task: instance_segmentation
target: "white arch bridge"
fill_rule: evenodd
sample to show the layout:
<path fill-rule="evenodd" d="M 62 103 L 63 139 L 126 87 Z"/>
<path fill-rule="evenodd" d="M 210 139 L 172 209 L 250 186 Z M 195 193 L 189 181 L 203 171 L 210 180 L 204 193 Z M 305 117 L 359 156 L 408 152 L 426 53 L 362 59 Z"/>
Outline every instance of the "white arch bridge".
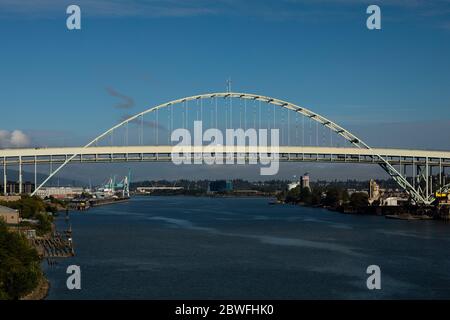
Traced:
<path fill-rule="evenodd" d="M 450 151 L 415 150 L 403 149 L 371 148 L 359 138 L 334 122 L 308 109 L 279 99 L 253 94 L 228 92 L 197 95 L 168 102 L 148 109 L 126 119 L 103 133 L 84 146 L 77 147 L 11 149 L 0 149 L 0 164 L 3 169 L 4 193 L 6 193 L 7 168 L 17 165 L 19 169 L 19 192 L 22 192 L 22 166 L 34 166 L 36 192 L 69 163 L 145 162 L 170 161 L 173 146 L 168 143 L 161 143 L 161 119 L 166 118 L 169 135 L 174 128 L 191 128 L 194 120 L 207 121 L 211 127 L 218 128 L 222 125 L 226 128 L 271 128 L 280 127 L 286 145 L 280 145 L 278 157 L 280 161 L 345 163 L 352 164 L 364 163 L 377 164 L 406 191 L 417 204 L 428 205 L 435 201 L 434 192 L 448 192 L 450 186 L 446 181 L 446 168 L 450 166 Z M 272 152 L 270 147 L 235 146 L 230 149 L 223 147 L 224 156 L 247 160 L 253 155 Z M 37 166 L 50 165 L 51 169 L 48 177 L 39 186 L 37 180 Z M 200 147 L 192 147 L 192 158 L 206 152 Z M 130 125 L 135 127 L 137 142 L 132 142 L 133 134 Z M 144 120 L 145 115 L 153 115 L 154 122 Z M 325 145 L 325 131 L 329 134 L 328 140 L 329 145 Z M 174 113 L 175 108 L 183 113 L 177 117 Z M 151 127 L 146 136 L 144 132 L 149 123 Z M 144 142 L 148 135 L 153 143 Z M 345 142 L 347 146 L 342 146 L 336 141 Z M 119 140 L 123 141 L 124 145 L 118 145 Z M 304 131 L 309 131 L 309 136 Z"/>

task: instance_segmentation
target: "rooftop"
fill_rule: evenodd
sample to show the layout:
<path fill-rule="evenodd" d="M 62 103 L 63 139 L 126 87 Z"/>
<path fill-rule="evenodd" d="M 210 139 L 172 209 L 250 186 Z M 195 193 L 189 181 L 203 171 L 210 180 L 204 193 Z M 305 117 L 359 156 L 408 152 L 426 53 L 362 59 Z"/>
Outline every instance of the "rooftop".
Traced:
<path fill-rule="evenodd" d="M 0 213 L 5 213 L 9 214 L 12 213 L 17 213 L 17 210 L 9 208 L 10 207 L 1 206 L 0 204 Z"/>

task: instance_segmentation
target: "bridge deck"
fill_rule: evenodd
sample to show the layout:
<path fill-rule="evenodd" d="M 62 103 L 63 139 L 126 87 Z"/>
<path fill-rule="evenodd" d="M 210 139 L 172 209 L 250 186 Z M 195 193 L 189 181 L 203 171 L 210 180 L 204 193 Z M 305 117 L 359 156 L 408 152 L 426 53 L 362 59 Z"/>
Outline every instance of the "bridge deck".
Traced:
<path fill-rule="evenodd" d="M 85 163 L 94 162 L 117 162 L 140 161 L 171 161 L 172 146 L 102 146 L 98 147 L 80 148 L 76 147 L 56 148 L 0 149 L 0 164 L 18 164 L 20 160 L 24 165 L 38 163 L 38 164 L 61 163 L 74 154 L 80 154 L 72 161 Z M 375 163 L 380 162 L 376 155 L 380 155 L 393 164 L 423 164 L 427 158 L 430 165 L 441 165 L 445 167 L 450 166 L 450 151 L 439 151 L 425 150 L 380 148 L 366 149 L 335 147 L 323 147 L 279 146 L 280 161 L 301 161 Z M 240 146 L 236 147 L 224 147 L 223 153 L 234 153 L 238 157 L 247 159 L 250 154 L 260 152 L 264 153 L 271 152 L 270 147 L 251 147 Z M 198 147 L 192 147 L 191 153 L 208 153 Z"/>

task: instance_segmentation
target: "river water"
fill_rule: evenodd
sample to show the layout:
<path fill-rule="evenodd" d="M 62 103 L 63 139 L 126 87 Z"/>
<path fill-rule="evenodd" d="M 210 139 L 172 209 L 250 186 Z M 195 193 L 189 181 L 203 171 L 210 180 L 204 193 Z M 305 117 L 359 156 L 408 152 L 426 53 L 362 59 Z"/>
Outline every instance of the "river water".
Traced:
<path fill-rule="evenodd" d="M 416 298 L 435 299 L 450 298 L 450 224 L 436 221 L 409 221 L 389 220 L 382 217 L 348 215 L 317 209 L 286 205 L 268 205 L 269 200 L 261 198 L 137 197 L 126 203 L 94 208 L 87 212 L 70 212 L 76 257 L 58 260 L 58 266 L 43 266 L 51 285 L 48 299 L 395 299 Z M 366 284 L 367 277 L 366 270 L 369 265 L 378 265 L 381 270 L 381 290 L 368 290 Z M 81 269 L 81 290 L 67 290 L 67 265 L 78 265 Z M 64 218 L 57 223 L 64 226 Z"/>

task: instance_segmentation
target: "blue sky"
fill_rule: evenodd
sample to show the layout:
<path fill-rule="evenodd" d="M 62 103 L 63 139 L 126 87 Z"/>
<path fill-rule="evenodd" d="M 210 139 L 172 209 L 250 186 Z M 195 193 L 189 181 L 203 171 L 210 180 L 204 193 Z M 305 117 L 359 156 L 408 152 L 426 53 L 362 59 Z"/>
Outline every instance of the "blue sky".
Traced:
<path fill-rule="evenodd" d="M 29 136 L 31 145 L 82 144 L 116 123 L 126 114 L 133 114 L 160 103 L 185 96 L 214 91 L 224 91 L 226 78 L 232 77 L 234 91 L 257 93 L 275 97 L 305 106 L 356 131 L 373 145 L 388 145 L 389 136 L 395 136 L 390 145 L 399 146 L 450 149 L 450 107 L 450 1 L 401 0 L 385 1 L 333 0 L 259 0 L 110 1 L 102 0 L 68 1 L 24 1 L 0 0 L 0 130 L 21 130 Z M 368 4 L 379 4 L 382 11 L 382 31 L 369 31 L 365 26 L 367 16 L 365 12 Z M 80 5 L 82 12 L 82 31 L 66 30 L 66 6 L 73 3 Z M 424 135 L 416 128 L 436 130 L 436 126 L 445 130 L 435 139 L 420 139 Z M 120 96 L 129 97 L 133 106 L 127 110 L 114 107 L 125 101 Z"/>

